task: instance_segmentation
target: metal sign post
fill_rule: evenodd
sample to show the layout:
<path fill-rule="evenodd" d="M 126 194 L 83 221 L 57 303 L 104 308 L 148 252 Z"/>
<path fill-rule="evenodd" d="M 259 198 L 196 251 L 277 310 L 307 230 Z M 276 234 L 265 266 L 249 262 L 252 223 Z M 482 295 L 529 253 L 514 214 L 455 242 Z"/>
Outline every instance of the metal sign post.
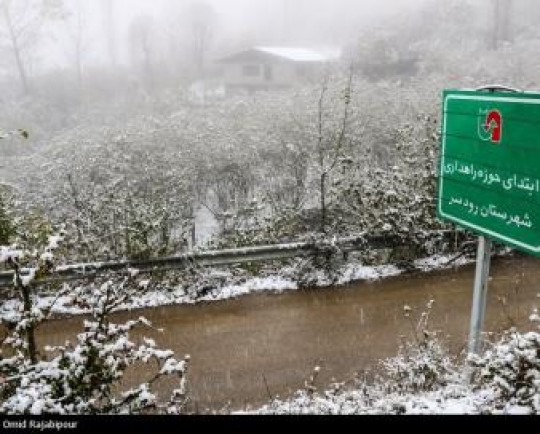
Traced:
<path fill-rule="evenodd" d="M 479 354 L 481 347 L 481 335 L 483 328 L 487 303 L 488 285 L 491 261 L 492 245 L 492 240 L 481 235 L 478 239 L 477 259 L 475 277 L 473 299 L 469 337 L 468 350 L 469 354 Z M 496 89 L 495 85 L 490 87 L 477 89 L 480 91 L 487 90 L 492 94 Z"/>
<path fill-rule="evenodd" d="M 478 243 L 477 261 L 473 300 L 468 351 L 475 354 L 479 353 L 481 346 L 481 334 L 485 316 L 488 287 L 488 281 L 490 269 L 492 241 L 486 237 L 480 236 Z"/>
<path fill-rule="evenodd" d="M 488 238 L 484 236 L 479 236 L 478 241 L 477 258 L 474 287 L 473 299 L 468 347 L 469 354 L 479 354 L 481 347 L 481 335 L 485 318 L 486 307 L 487 303 L 488 285 L 490 271 L 492 248 L 492 241 Z M 486 90 L 492 93 L 496 90 L 515 92 L 518 90 L 497 86 L 488 86 L 477 90 L 482 91 Z"/>

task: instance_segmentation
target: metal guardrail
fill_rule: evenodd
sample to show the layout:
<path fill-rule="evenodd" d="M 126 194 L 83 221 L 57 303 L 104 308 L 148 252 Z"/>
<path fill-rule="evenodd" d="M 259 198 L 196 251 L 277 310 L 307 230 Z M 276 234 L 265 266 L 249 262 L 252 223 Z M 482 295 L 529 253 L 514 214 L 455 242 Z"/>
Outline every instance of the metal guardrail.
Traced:
<path fill-rule="evenodd" d="M 185 253 L 181 255 L 145 260 L 128 260 L 88 263 L 59 266 L 42 278 L 36 279 L 37 284 L 74 281 L 102 275 L 108 272 L 128 274 L 135 270 L 142 274 L 157 271 L 164 271 L 182 269 L 192 266 L 209 267 L 288 259 L 296 257 L 306 257 L 321 254 L 325 249 L 337 247 L 343 252 L 360 251 L 367 248 L 377 250 L 395 247 L 404 244 L 398 236 L 370 236 L 366 235 L 334 239 L 336 240 L 320 243 L 311 243 L 307 242 L 214 251 Z M 13 287 L 14 275 L 13 271 L 0 272 L 0 288 Z M 453 231 L 435 233 L 447 240 L 452 240 L 456 232 Z M 34 269 L 21 269 L 21 276 L 29 275 Z"/>

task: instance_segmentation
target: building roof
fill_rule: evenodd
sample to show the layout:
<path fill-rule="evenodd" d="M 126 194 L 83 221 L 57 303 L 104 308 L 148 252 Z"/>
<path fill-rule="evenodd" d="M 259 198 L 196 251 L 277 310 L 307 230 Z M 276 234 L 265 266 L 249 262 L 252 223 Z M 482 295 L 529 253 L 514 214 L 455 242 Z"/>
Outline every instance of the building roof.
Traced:
<path fill-rule="evenodd" d="M 229 63 L 242 62 L 252 60 L 263 60 L 270 57 L 276 60 L 289 61 L 303 63 L 310 63 L 308 62 L 318 63 L 329 62 L 338 60 L 341 56 L 341 49 L 337 48 L 327 48 L 317 49 L 298 47 L 269 47 L 259 46 L 245 51 L 234 54 L 220 60 L 223 63 Z"/>
<path fill-rule="evenodd" d="M 292 61 L 303 62 L 324 62 L 338 60 L 341 56 L 341 50 L 336 48 L 318 49 L 312 49 L 297 47 L 255 47 L 255 49 L 280 57 L 282 57 Z"/>

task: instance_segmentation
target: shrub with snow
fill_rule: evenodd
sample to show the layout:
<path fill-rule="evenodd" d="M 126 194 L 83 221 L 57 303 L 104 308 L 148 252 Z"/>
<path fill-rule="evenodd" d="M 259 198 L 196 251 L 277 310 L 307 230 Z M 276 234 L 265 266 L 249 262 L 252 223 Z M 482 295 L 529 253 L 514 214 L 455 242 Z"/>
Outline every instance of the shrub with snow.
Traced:
<path fill-rule="evenodd" d="M 510 330 L 504 334 L 498 342 L 492 346 L 481 356 L 471 356 L 471 363 L 475 370 L 473 377 L 476 387 L 493 390 L 493 395 L 488 405 L 493 407 L 495 411 L 509 412 L 520 408 L 525 412 L 536 414 L 540 412 L 540 334 L 536 331 L 521 333 L 515 330 Z M 536 312 L 531 318 L 534 322 L 540 322 L 540 318 Z"/>
<path fill-rule="evenodd" d="M 408 306 L 404 306 L 404 314 L 410 321 L 413 327 L 414 341 L 406 341 L 400 345 L 398 355 L 381 362 L 384 372 L 383 380 L 389 392 L 414 393 L 432 391 L 448 384 L 452 377 L 456 372 L 455 363 L 448 350 L 440 340 L 437 332 L 429 329 L 429 318 L 434 301 L 430 301 L 427 305 L 427 310 L 422 313 L 416 325 L 411 318 L 412 309 Z"/>
<path fill-rule="evenodd" d="M 52 266 L 53 254 L 62 240 L 62 236 L 49 236 L 42 254 L 19 250 L 15 247 L 0 247 L 0 262 L 4 262 L 14 270 L 14 284 L 21 301 L 19 310 L 2 315 L 1 322 L 9 332 L 3 340 L 0 355 L 0 412 L 8 414 L 99 414 L 138 413 L 149 410 L 175 413 L 182 412 L 187 401 L 186 388 L 186 378 L 189 356 L 182 360 L 176 360 L 172 351 L 159 349 L 153 340 L 145 339 L 143 343 L 136 343 L 130 340 L 130 332 L 138 326 L 150 328 L 151 324 L 144 318 L 122 324 L 110 323 L 109 315 L 132 298 L 137 290 L 130 282 L 131 276 L 118 283 L 109 280 L 102 285 L 87 285 L 72 289 L 66 284 L 49 303 L 37 303 L 32 284 L 35 277 L 48 273 Z M 55 304 L 60 299 L 70 299 L 72 305 L 82 307 L 91 317 L 84 322 L 84 330 L 78 335 L 75 345 L 68 342 L 64 346 L 38 348 L 35 337 L 37 327 L 48 319 Z M 146 382 L 124 392 L 120 391 L 119 383 L 128 369 L 136 364 L 147 364 L 156 362 L 156 373 Z M 160 403 L 151 388 L 160 378 L 172 375 L 177 376 L 179 383 L 167 405 Z M 21 267 L 28 262 L 32 266 L 32 258 L 37 258 L 37 268 L 31 268 L 28 275 L 21 275 Z"/>
<path fill-rule="evenodd" d="M 14 233 L 14 229 L 13 224 L 10 217 L 9 218 L 6 202 L 2 195 L 2 192 L 0 188 L 0 245 L 5 244 L 9 244 L 10 239 Z"/>
<path fill-rule="evenodd" d="M 84 322 L 84 331 L 77 335 L 77 343 L 54 347 L 46 347 L 35 364 L 29 356 L 27 334 L 30 327 L 34 328 L 48 316 L 49 309 L 34 308 L 29 312 L 22 312 L 20 316 L 14 316 L 8 325 L 13 331 L 3 342 L 3 357 L 0 361 L 0 376 L 2 380 L 0 387 L 0 412 L 8 414 L 99 414 L 139 413 L 150 410 L 177 413 L 182 411 L 186 402 L 186 378 L 189 356 L 182 360 L 176 360 L 172 351 L 158 349 L 154 340 L 146 339 L 137 344 L 130 339 L 130 332 L 139 325 L 150 329 L 151 325 L 144 317 L 121 324 L 112 324 L 108 318 L 110 313 L 132 295 L 126 287 L 127 279 L 119 285 L 108 282 L 94 292 L 91 301 L 82 289 L 70 294 L 76 304 L 90 304 L 91 319 Z M 127 369 L 139 363 L 156 363 L 157 369 L 148 381 L 124 392 L 119 391 L 119 383 Z M 160 378 L 172 375 L 177 376 L 179 383 L 167 405 L 160 405 L 152 387 Z"/>

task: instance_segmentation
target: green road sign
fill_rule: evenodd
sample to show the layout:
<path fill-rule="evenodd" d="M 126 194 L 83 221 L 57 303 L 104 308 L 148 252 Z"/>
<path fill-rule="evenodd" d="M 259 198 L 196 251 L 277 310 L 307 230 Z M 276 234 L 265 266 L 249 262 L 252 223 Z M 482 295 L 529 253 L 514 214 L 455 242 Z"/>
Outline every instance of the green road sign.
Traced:
<path fill-rule="evenodd" d="M 455 223 L 478 234 L 540 257 L 540 94 L 526 93 L 492 93 L 472 91 L 444 91 L 442 152 L 440 172 L 438 213 L 441 218 Z"/>

